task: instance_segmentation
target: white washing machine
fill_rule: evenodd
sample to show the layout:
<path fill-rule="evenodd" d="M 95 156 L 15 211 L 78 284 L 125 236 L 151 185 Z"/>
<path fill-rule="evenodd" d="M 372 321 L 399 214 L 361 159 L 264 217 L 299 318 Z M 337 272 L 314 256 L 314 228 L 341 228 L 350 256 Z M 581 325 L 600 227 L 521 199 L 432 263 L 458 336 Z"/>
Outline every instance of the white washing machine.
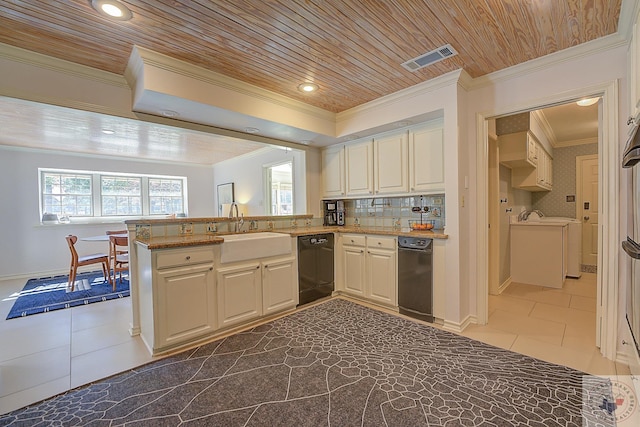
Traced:
<path fill-rule="evenodd" d="M 549 222 L 566 222 L 568 226 L 567 246 L 567 277 L 578 278 L 581 276 L 582 240 L 582 224 L 580 220 L 566 217 L 540 217 L 532 213 L 528 220 L 530 221 Z"/>

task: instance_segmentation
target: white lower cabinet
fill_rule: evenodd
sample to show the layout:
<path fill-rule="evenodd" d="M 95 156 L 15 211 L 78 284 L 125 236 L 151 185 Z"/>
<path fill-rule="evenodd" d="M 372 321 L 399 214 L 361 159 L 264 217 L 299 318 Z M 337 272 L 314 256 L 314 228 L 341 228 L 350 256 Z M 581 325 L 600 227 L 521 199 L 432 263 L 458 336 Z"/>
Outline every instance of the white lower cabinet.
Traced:
<path fill-rule="evenodd" d="M 368 299 L 384 304 L 392 306 L 397 306 L 397 258 L 395 249 L 383 249 L 375 247 L 371 248 L 368 245 L 366 262 L 367 266 L 367 275 L 368 291 L 366 295 Z M 388 240 L 392 240 L 395 247 L 395 238 Z"/>
<path fill-rule="evenodd" d="M 263 263 L 262 268 L 263 309 L 263 314 L 268 315 L 289 308 L 295 307 L 298 302 L 298 290 L 296 260 L 295 256 L 284 259 L 279 259 Z"/>
<path fill-rule="evenodd" d="M 213 333 L 217 329 L 216 302 L 214 273 L 213 248 L 182 249 L 138 250 L 138 274 L 140 278 L 139 289 L 141 328 L 141 336 L 153 354 L 199 339 Z"/>
<path fill-rule="evenodd" d="M 136 251 L 138 261 L 137 266 L 141 335 L 150 352 L 155 355 L 214 336 L 226 328 L 246 324 L 259 318 L 296 307 L 298 300 L 297 260 L 294 254 L 226 264 L 220 263 L 220 246 L 210 246 L 149 250 L 138 246 Z"/>
<path fill-rule="evenodd" d="M 223 328 L 247 322 L 257 318 L 297 306 L 298 287 L 296 274 L 295 257 L 288 257 L 276 259 L 246 263 L 219 268 L 217 272 L 218 302 L 218 325 Z"/>
<path fill-rule="evenodd" d="M 157 305 L 160 312 L 164 313 L 163 318 L 158 319 L 156 341 L 159 346 L 170 346 L 175 342 L 179 343 L 190 338 L 212 332 L 215 328 L 215 303 L 213 269 L 213 264 L 201 264 L 200 265 L 162 270 L 157 273 Z"/>
<path fill-rule="evenodd" d="M 218 324 L 222 328 L 249 321 L 262 316 L 262 297 L 261 266 L 259 262 L 217 269 L 218 304 Z"/>
<path fill-rule="evenodd" d="M 395 237 L 389 237 L 354 235 L 342 235 L 342 258 L 341 262 L 342 274 L 342 279 L 339 283 L 340 289 L 346 294 L 389 306 L 397 306 L 397 253 Z"/>
<path fill-rule="evenodd" d="M 365 261 L 365 246 L 360 246 L 344 245 L 342 249 L 343 281 L 343 288 L 344 292 L 358 297 L 365 297 L 365 280 L 366 276 Z"/>

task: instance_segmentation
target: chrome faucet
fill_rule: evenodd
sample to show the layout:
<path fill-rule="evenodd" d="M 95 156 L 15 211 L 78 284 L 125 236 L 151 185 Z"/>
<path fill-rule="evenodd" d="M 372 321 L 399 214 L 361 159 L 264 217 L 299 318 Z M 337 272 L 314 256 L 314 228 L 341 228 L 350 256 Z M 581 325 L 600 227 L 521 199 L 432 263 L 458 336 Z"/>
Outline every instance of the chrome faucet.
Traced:
<path fill-rule="evenodd" d="M 229 215 L 229 219 L 232 219 L 234 223 L 234 228 L 236 233 L 241 231 L 242 227 L 244 223 L 244 214 L 239 215 L 238 210 L 238 206 L 236 202 L 232 202 L 230 208 Z M 234 213 L 234 207 L 235 209 L 235 216 Z"/>
<path fill-rule="evenodd" d="M 531 211 L 524 210 L 520 212 L 518 216 L 518 222 L 521 222 L 526 221 L 531 213 Z"/>
<path fill-rule="evenodd" d="M 519 213 L 518 218 L 518 222 L 520 222 L 527 221 L 531 213 L 536 213 L 540 218 L 544 217 L 544 214 L 539 210 L 535 210 L 527 211 L 529 210 L 524 210 Z"/>

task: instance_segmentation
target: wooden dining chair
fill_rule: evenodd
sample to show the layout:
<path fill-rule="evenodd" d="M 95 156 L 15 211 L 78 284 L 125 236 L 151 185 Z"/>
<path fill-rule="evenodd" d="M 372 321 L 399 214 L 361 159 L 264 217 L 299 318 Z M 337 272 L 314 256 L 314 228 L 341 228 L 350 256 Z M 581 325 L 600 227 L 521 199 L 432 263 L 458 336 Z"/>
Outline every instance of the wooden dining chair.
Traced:
<path fill-rule="evenodd" d="M 105 281 L 109 280 L 110 276 L 109 255 L 104 253 L 91 254 L 87 255 L 79 256 L 75 247 L 78 237 L 73 235 L 68 235 L 66 238 L 71 254 L 71 261 L 69 277 L 69 283 L 72 292 L 74 289 L 76 276 L 78 267 L 93 264 L 101 263 Z M 115 290 L 115 281 L 113 284 L 113 290 Z"/>
<path fill-rule="evenodd" d="M 108 236 L 115 235 L 127 235 L 128 231 L 126 229 L 124 230 L 109 230 L 104 233 Z M 128 247 L 126 248 L 120 248 L 118 252 L 122 254 L 123 253 L 128 253 Z"/>
<path fill-rule="evenodd" d="M 112 235 L 109 236 L 110 242 L 110 247 L 109 256 L 112 261 L 113 277 L 113 288 L 115 291 L 116 285 L 116 276 L 119 272 L 120 283 L 122 280 L 122 272 L 129 270 L 129 256 L 128 251 L 122 248 L 128 248 L 128 237 Z"/>

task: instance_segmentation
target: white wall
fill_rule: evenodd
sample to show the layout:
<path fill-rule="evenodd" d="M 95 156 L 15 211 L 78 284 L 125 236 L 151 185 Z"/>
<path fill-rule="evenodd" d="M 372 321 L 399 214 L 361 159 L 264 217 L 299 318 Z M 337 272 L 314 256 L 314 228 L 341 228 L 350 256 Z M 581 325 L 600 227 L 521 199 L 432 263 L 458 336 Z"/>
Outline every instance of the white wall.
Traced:
<path fill-rule="evenodd" d="M 306 167 L 305 152 L 301 150 L 290 149 L 286 150 L 280 148 L 266 147 L 254 152 L 218 163 L 213 166 L 213 180 L 214 188 L 221 184 L 234 182 L 235 201 L 244 208 L 244 214 L 248 216 L 266 216 L 265 197 L 264 167 L 278 162 L 293 161 L 294 201 L 294 214 L 307 214 L 307 189 L 305 173 Z M 217 191 L 214 195 L 215 206 L 217 206 Z M 223 217 L 229 213 L 223 213 Z"/>
<path fill-rule="evenodd" d="M 214 216 L 213 185 L 213 174 L 210 166 L 202 166 L 133 161 L 124 159 L 54 153 L 50 151 L 38 150 L 14 149 L 0 146 L 0 212 L 2 236 L 0 243 L 0 279 L 16 276 L 33 276 L 69 271 L 70 255 L 64 236 L 74 234 L 80 237 L 104 234 L 105 230 L 122 229 L 122 223 L 84 225 L 76 224 L 52 225 L 44 226 L 40 224 L 39 207 L 38 168 L 55 168 L 181 176 L 187 176 L 188 206 L 189 217 L 205 217 Z M 96 252 L 107 252 L 106 243 L 80 242 L 79 251 Z"/>
<path fill-rule="evenodd" d="M 469 91 L 469 105 L 466 123 L 475 123 L 479 115 L 487 117 L 512 113 L 542 107 L 546 103 L 566 101 L 576 97 L 593 94 L 594 87 L 601 87 L 616 81 L 619 89 L 617 111 L 617 127 L 619 139 L 610 143 L 618 144 L 621 152 L 627 130 L 626 121 L 628 115 L 627 46 L 622 43 L 615 47 L 597 49 L 598 43 L 592 43 L 575 47 L 576 55 L 570 59 L 565 56 L 566 52 L 562 52 L 531 62 L 528 66 L 539 65 L 523 73 L 508 74 L 514 70 L 506 70 L 482 81 L 476 81 L 477 87 Z M 469 229 L 476 231 L 469 234 L 467 249 L 471 260 L 479 260 L 478 245 L 480 233 L 486 226 L 480 222 L 477 207 L 482 206 L 484 202 L 478 200 L 478 187 L 474 186 L 469 193 L 471 205 L 476 207 L 469 217 Z M 471 126 L 467 133 L 467 149 L 470 159 L 468 172 L 473 176 L 477 177 L 477 158 L 483 156 L 481 149 L 483 142 L 478 139 L 477 126 Z M 624 220 L 616 219 L 620 224 L 619 233 L 621 241 L 627 233 L 626 224 L 627 201 L 620 198 L 619 203 L 620 213 Z M 628 181 L 621 168 L 616 172 L 620 177 L 620 186 L 621 194 L 628 194 Z M 476 299 L 477 281 L 471 284 L 470 306 L 474 311 L 477 304 Z M 470 277 L 478 278 L 478 264 L 470 263 Z M 621 275 L 620 286 L 621 297 L 624 298 L 625 278 Z M 585 51 L 590 47 L 597 47 L 590 52 Z M 615 270 L 620 265 L 611 265 Z M 619 316 L 625 315 L 620 311 Z"/>

